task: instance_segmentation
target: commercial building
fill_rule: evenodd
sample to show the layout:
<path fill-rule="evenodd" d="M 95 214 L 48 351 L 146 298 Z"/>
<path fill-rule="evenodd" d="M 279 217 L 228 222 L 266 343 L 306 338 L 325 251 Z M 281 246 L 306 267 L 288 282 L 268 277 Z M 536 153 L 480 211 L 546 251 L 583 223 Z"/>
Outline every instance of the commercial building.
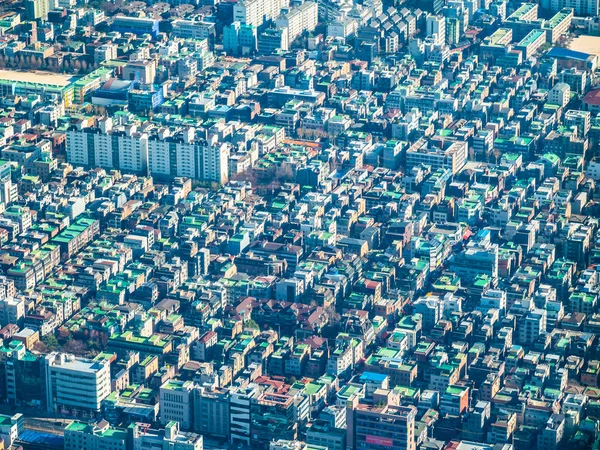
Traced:
<path fill-rule="evenodd" d="M 193 392 L 193 405 L 194 431 L 200 434 L 218 437 L 229 438 L 230 430 L 230 409 L 229 392 L 224 390 L 223 391 L 211 390 L 201 387 L 197 387 Z"/>
<path fill-rule="evenodd" d="M 158 36 L 159 30 L 159 23 L 156 19 L 122 16 L 118 16 L 113 19 L 112 30 L 124 33 L 132 33 L 138 35 L 150 34 L 155 40 Z"/>
<path fill-rule="evenodd" d="M 190 381 L 185 382 L 176 380 L 169 380 L 160 387 L 160 419 L 162 423 L 166 424 L 172 421 L 178 422 L 183 429 L 190 429 L 192 425 L 192 407 L 194 383 Z"/>
<path fill-rule="evenodd" d="M 102 401 L 111 394 L 110 361 L 103 359 L 90 360 L 62 353 L 53 352 L 47 355 L 43 360 L 44 378 L 46 389 L 46 408 L 48 412 L 67 414 L 77 414 L 81 416 L 94 417 L 101 411 Z"/>
<path fill-rule="evenodd" d="M 406 155 L 406 166 L 408 170 L 414 167 L 421 165 L 429 166 L 433 170 L 444 168 L 450 169 L 454 175 L 464 166 L 467 161 L 468 153 L 468 146 L 467 142 L 454 142 L 444 143 L 442 148 L 438 147 L 424 139 L 420 139 L 407 150 Z"/>
<path fill-rule="evenodd" d="M 251 408 L 253 403 L 257 401 L 261 393 L 260 387 L 252 383 L 245 387 L 235 387 L 230 390 L 230 441 L 236 443 L 244 443 L 250 446 L 251 432 Z"/>
<path fill-rule="evenodd" d="M 353 396 L 347 402 L 347 447 L 352 450 L 367 448 L 393 448 L 399 450 L 416 450 L 415 426 L 416 408 L 412 406 L 395 406 L 387 404 L 367 404 L 359 403 L 358 396 Z"/>
<path fill-rule="evenodd" d="M 446 41 L 446 19 L 443 15 L 438 15 L 428 14 L 426 18 L 426 36 L 430 37 L 434 37 L 434 44 L 444 44 Z"/>
<path fill-rule="evenodd" d="M 198 20 L 192 20 L 178 19 L 172 22 L 172 32 L 174 36 L 186 39 L 210 39 L 214 38 L 215 30 L 215 24 L 209 22 Z"/>
<path fill-rule="evenodd" d="M 245 56 L 252 56 L 257 50 L 258 40 L 257 29 L 255 26 L 238 22 L 234 22 L 225 26 L 223 30 L 223 46 L 225 51 L 229 54 L 236 56 L 240 55 Z"/>
<path fill-rule="evenodd" d="M 19 72 L 7 70 L 0 70 L 0 95 L 5 96 L 14 96 L 16 95 L 26 97 L 30 95 L 38 95 L 44 100 L 51 100 L 55 99 L 63 103 L 65 107 L 70 106 L 74 99 L 74 89 L 73 84 L 78 78 L 68 75 L 59 75 L 54 73 L 38 72 Z"/>
<path fill-rule="evenodd" d="M 180 432 L 178 424 L 174 422 L 168 423 L 164 429 L 156 430 L 150 428 L 150 424 L 140 423 L 133 423 L 126 428 L 113 428 L 107 421 L 103 420 L 99 422 L 90 424 L 85 422 L 73 421 L 65 428 L 64 437 L 64 450 L 71 450 L 157 450 L 203 450 L 203 440 L 202 436 L 191 433 Z"/>

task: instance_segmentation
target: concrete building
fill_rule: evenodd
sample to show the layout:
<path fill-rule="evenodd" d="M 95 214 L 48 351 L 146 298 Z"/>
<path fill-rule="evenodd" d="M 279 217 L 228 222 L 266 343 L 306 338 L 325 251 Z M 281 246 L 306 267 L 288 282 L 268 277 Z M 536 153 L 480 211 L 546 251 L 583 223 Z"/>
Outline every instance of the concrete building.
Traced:
<path fill-rule="evenodd" d="M 48 13 L 53 7 L 53 3 L 49 0 L 27 0 L 24 2 L 25 10 L 25 18 L 29 20 L 34 20 L 41 19 L 46 20 L 48 17 Z"/>
<path fill-rule="evenodd" d="M 210 39 L 214 37 L 215 33 L 215 25 L 216 24 L 200 20 L 189 20 L 179 19 L 172 22 L 172 31 L 174 36 L 186 39 L 195 39 L 199 40 L 204 39 Z"/>
<path fill-rule="evenodd" d="M 408 171 L 413 167 L 421 165 L 430 166 L 433 171 L 439 168 L 446 168 L 451 169 L 454 175 L 464 166 L 467 161 L 468 153 L 468 144 L 465 142 L 452 142 L 442 148 L 436 147 L 431 143 L 424 139 L 420 139 L 408 149 L 406 153 L 406 164 Z"/>
<path fill-rule="evenodd" d="M 243 24 L 251 25 L 259 28 L 264 22 L 275 19 L 280 13 L 282 8 L 289 6 L 289 0 L 243 0 L 236 3 L 233 8 L 233 22 L 237 21 Z"/>
<path fill-rule="evenodd" d="M 354 450 L 366 448 L 393 448 L 399 450 L 416 450 L 415 426 L 416 408 L 412 406 L 393 406 L 385 403 L 361 404 L 357 396 L 354 396 L 347 401 L 347 448 Z"/>
<path fill-rule="evenodd" d="M 565 8 L 571 8 L 576 16 L 596 16 L 600 13 L 598 0 L 543 0 L 540 4 L 542 8 L 551 10 L 552 11 L 560 11 Z"/>
<path fill-rule="evenodd" d="M 66 354 L 54 352 L 46 356 L 43 361 L 44 375 L 46 386 L 46 408 L 48 412 L 55 412 L 71 414 L 76 413 L 83 416 L 92 417 L 101 412 L 102 401 L 111 394 L 110 367 L 110 361 L 102 359 L 92 360 L 81 358 Z"/>
<path fill-rule="evenodd" d="M 318 22 L 318 7 L 316 2 L 306 1 L 299 6 L 291 9 L 277 18 L 275 22 L 278 28 L 286 27 L 288 31 L 288 42 L 291 43 L 305 32 L 309 32 L 314 30 Z"/>
<path fill-rule="evenodd" d="M 24 429 L 24 419 L 22 414 L 18 413 L 12 416 L 0 414 L 0 438 L 3 442 L 6 448 L 10 448 L 19 436 Z"/>
<path fill-rule="evenodd" d="M 24 299 L 20 298 L 16 298 L 12 297 L 7 297 L 0 300 L 0 325 L 5 326 L 9 324 L 15 324 L 20 325 L 22 322 L 25 315 L 25 303 Z"/>
<path fill-rule="evenodd" d="M 229 54 L 236 56 L 240 55 L 247 56 L 253 55 L 257 50 L 258 40 L 257 29 L 254 25 L 243 24 L 239 22 L 234 22 L 225 26 L 223 30 L 223 46 L 225 51 Z"/>
<path fill-rule="evenodd" d="M 183 429 L 190 429 L 192 425 L 192 403 L 194 383 L 190 381 L 169 380 L 160 387 L 160 419 L 162 423 L 166 424 L 172 421 L 178 422 Z"/>
<path fill-rule="evenodd" d="M 64 437 L 64 450 L 71 450 L 199 450 L 203 449 L 203 437 L 197 434 L 180 432 L 177 422 L 169 422 L 164 429 L 156 430 L 150 428 L 150 424 L 138 423 L 133 423 L 125 429 L 112 427 L 107 421 L 103 420 L 96 423 L 90 424 L 78 421 L 73 421 L 65 428 Z"/>
<path fill-rule="evenodd" d="M 260 395 L 261 391 L 258 385 L 252 383 L 245 387 L 236 387 L 230 390 L 230 440 L 234 443 L 241 443 L 250 444 L 251 434 L 251 406 L 257 400 Z"/>
<path fill-rule="evenodd" d="M 446 19 L 443 15 L 438 15 L 428 14 L 426 18 L 426 37 L 434 37 L 435 44 L 444 44 L 446 41 Z"/>
<path fill-rule="evenodd" d="M 229 392 L 223 391 L 210 390 L 202 387 L 197 387 L 193 392 L 193 405 L 194 431 L 200 434 L 228 438 L 230 433 L 230 409 Z"/>
<path fill-rule="evenodd" d="M 548 103 L 562 107 L 566 106 L 569 103 L 571 90 L 569 85 L 565 83 L 558 83 L 548 92 Z"/>

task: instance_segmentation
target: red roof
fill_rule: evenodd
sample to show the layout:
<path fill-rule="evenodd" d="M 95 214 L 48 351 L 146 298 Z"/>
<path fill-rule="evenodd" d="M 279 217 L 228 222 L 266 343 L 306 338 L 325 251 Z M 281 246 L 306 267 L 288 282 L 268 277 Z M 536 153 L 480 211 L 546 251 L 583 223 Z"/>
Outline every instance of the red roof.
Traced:
<path fill-rule="evenodd" d="M 596 89 L 588 92 L 584 97 L 583 101 L 587 104 L 598 106 L 600 106 L 600 89 Z"/>

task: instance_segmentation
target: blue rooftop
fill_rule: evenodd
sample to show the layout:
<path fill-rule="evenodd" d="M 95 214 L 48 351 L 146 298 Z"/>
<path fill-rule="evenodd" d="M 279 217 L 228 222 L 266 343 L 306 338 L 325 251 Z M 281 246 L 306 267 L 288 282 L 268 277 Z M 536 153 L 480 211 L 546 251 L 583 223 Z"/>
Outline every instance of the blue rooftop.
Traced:
<path fill-rule="evenodd" d="M 375 383 L 382 383 L 387 377 L 387 375 L 371 372 L 365 372 L 360 376 L 360 381 L 364 383 L 368 382 Z"/>
<path fill-rule="evenodd" d="M 578 60 L 585 61 L 592 55 L 584 52 L 575 51 L 570 49 L 558 47 L 553 47 L 547 54 L 548 56 L 556 58 L 562 58 Z"/>
<path fill-rule="evenodd" d="M 25 429 L 19 436 L 19 441 L 23 443 L 32 444 L 40 444 L 49 449 L 52 448 L 64 448 L 64 437 L 60 435 L 51 434 L 33 430 L 29 429 Z"/>

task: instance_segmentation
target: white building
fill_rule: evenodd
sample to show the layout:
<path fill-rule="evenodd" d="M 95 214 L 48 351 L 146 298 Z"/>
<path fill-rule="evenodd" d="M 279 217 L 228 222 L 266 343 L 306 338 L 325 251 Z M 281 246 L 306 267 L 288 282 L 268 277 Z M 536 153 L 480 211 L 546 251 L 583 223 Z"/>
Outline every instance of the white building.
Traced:
<path fill-rule="evenodd" d="M 192 424 L 191 420 L 192 406 L 192 392 L 195 385 L 192 381 L 167 380 L 160 388 L 160 419 L 162 423 L 167 424 L 173 421 L 178 422 L 183 429 L 189 429 Z"/>
<path fill-rule="evenodd" d="M 596 16 L 600 14 L 599 4 L 599 0 L 543 0 L 540 4 L 541 7 L 556 12 L 560 11 L 564 8 L 573 8 L 575 16 Z"/>
<path fill-rule="evenodd" d="M 94 54 L 94 60 L 96 63 L 100 63 L 113 60 L 117 58 L 117 51 L 118 47 L 116 44 L 108 43 L 100 46 L 95 49 Z"/>
<path fill-rule="evenodd" d="M 291 43 L 306 31 L 312 31 L 315 29 L 318 22 L 318 7 L 316 3 L 308 1 L 295 8 L 289 10 L 289 11 L 277 18 L 276 23 L 277 27 L 287 27 L 288 31 L 288 42 Z"/>
<path fill-rule="evenodd" d="M 257 400 L 261 392 L 258 385 L 252 383 L 245 387 L 235 387 L 230 390 L 230 438 L 233 443 L 238 442 L 250 445 L 251 432 L 250 428 L 251 422 L 251 403 Z"/>
<path fill-rule="evenodd" d="M 172 22 L 172 30 L 173 36 L 188 39 L 207 39 L 215 33 L 215 24 L 208 22 L 196 20 L 189 20 L 179 19 Z"/>
<path fill-rule="evenodd" d="M 102 401 L 111 394 L 110 361 L 101 359 L 95 360 L 85 359 L 62 353 L 53 352 L 44 358 L 44 374 L 46 386 L 46 403 L 48 412 L 63 411 L 70 413 L 76 412 L 92 416 L 101 411 Z"/>
<path fill-rule="evenodd" d="M 444 44 L 446 41 L 446 20 L 445 16 L 428 14 L 426 18 L 426 37 L 434 37 L 434 42 L 437 44 Z"/>
<path fill-rule="evenodd" d="M 238 21 L 244 24 L 252 25 L 258 27 L 262 25 L 265 20 L 272 20 L 279 16 L 281 9 L 289 5 L 289 0 L 241 0 L 234 5 L 233 10 L 233 21 Z"/>
<path fill-rule="evenodd" d="M 120 169 L 125 171 L 146 174 L 148 165 L 148 134 L 139 131 L 135 125 L 124 128 L 113 129 L 112 118 L 105 118 L 99 122 L 99 128 L 69 129 L 66 134 L 66 142 L 67 160 L 76 165 L 91 167 L 101 167 L 111 169 Z"/>
<path fill-rule="evenodd" d="M 207 140 L 197 137 L 194 128 L 177 129 L 173 130 L 167 128 L 155 129 L 150 134 L 139 130 L 136 125 L 114 128 L 110 117 L 100 121 L 98 129 L 91 127 L 80 130 L 73 127 L 67 131 L 67 159 L 70 163 L 87 167 L 100 167 L 108 169 L 117 169 L 144 175 L 148 174 L 162 178 L 184 177 L 223 184 L 228 181 L 228 162 L 230 151 L 228 144 L 218 142 L 216 135 Z"/>
<path fill-rule="evenodd" d="M 20 434 L 24 428 L 24 422 L 23 415 L 19 413 L 12 416 L 4 415 L 0 414 L 0 438 L 4 443 L 7 448 L 11 447 Z"/>
<path fill-rule="evenodd" d="M 166 134 L 151 136 L 148 142 L 148 167 L 150 175 L 162 177 L 187 177 L 207 181 L 213 181 L 223 185 L 228 179 L 228 162 L 230 150 L 227 144 L 217 142 L 217 135 L 208 140 L 195 139 L 193 127 L 183 131 L 181 135 L 170 136 Z"/>
<path fill-rule="evenodd" d="M 565 83 L 558 83 L 548 92 L 548 103 L 562 107 L 566 106 L 569 103 L 571 90 L 569 85 Z"/>
<path fill-rule="evenodd" d="M 406 151 L 406 165 L 408 169 L 422 164 L 428 166 L 433 170 L 440 168 L 446 168 L 451 169 L 454 175 L 466 164 L 468 155 L 468 144 L 465 142 L 455 142 L 446 148 L 430 147 L 425 139 L 421 138 Z"/>
<path fill-rule="evenodd" d="M 501 318 L 504 317 L 507 310 L 507 296 L 506 291 L 498 289 L 490 289 L 482 295 L 479 305 L 476 309 L 483 312 L 484 314 L 491 309 L 497 309 Z"/>
<path fill-rule="evenodd" d="M 0 300 L 0 325 L 3 327 L 9 324 L 19 324 L 25 315 L 25 301 L 19 298 L 15 298 L 11 297 L 7 297 Z"/>

